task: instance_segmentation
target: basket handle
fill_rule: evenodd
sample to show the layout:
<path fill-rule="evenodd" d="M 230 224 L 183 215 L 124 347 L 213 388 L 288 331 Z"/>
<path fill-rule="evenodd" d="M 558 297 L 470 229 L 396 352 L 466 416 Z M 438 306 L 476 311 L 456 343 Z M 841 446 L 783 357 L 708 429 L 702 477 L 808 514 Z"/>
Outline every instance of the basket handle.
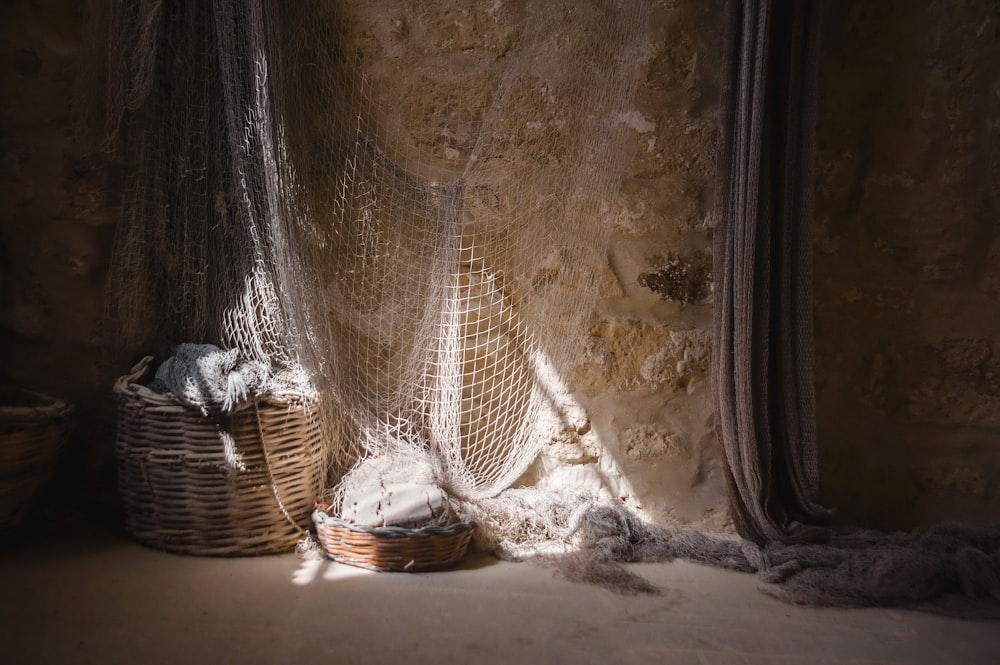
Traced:
<path fill-rule="evenodd" d="M 153 355 L 147 355 L 138 361 L 133 367 L 129 373 L 117 378 L 114 384 L 114 391 L 119 394 L 123 394 L 127 393 L 132 385 L 136 385 L 148 372 L 150 367 L 154 360 Z"/>

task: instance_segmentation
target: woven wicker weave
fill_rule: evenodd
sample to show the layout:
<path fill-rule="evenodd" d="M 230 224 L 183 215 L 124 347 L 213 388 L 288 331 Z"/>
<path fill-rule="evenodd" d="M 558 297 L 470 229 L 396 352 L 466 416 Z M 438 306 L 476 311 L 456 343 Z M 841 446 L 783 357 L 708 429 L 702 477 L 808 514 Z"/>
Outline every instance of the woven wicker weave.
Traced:
<path fill-rule="evenodd" d="M 57 458 L 70 430 L 72 409 L 67 403 L 42 394 L 14 388 L 0 389 L 0 531 L 12 530 L 21 524 L 39 496 L 51 479 Z"/>
<path fill-rule="evenodd" d="M 152 357 L 146 357 L 114 385 L 119 399 L 117 449 L 120 488 L 128 531 L 139 541 L 164 550 L 188 554 L 226 556 L 262 554 L 292 550 L 308 528 L 310 514 L 324 482 L 324 457 L 315 402 L 300 394 L 271 394 L 227 416 L 208 416 L 178 402 L 172 395 L 158 393 L 141 384 L 151 368 Z M 240 462 L 227 458 L 222 440 L 225 433 L 231 433 Z"/>
<path fill-rule="evenodd" d="M 449 566 L 464 558 L 475 524 L 468 522 L 459 522 L 446 526 L 426 526 L 418 528 L 407 528 L 395 526 L 371 527 L 353 524 L 332 516 L 327 511 L 328 506 L 319 506 L 312 514 L 318 538 L 326 554 L 335 561 L 378 571 L 399 571 L 414 572 L 441 569 Z"/>

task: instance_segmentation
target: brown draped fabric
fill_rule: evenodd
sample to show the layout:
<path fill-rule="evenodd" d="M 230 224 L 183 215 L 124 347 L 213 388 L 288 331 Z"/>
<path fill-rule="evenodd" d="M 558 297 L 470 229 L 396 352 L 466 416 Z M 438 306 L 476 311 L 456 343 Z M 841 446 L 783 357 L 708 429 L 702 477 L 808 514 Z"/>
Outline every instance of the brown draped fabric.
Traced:
<path fill-rule="evenodd" d="M 730 0 L 727 9 L 727 66 L 721 122 L 725 141 L 719 164 L 718 215 L 715 243 L 715 324 L 714 383 L 720 437 L 727 462 L 730 497 L 735 526 L 741 535 L 758 543 L 803 541 L 814 538 L 827 511 L 817 503 L 818 477 L 814 407 L 811 280 L 811 239 L 815 109 L 819 3 L 807 0 Z"/>

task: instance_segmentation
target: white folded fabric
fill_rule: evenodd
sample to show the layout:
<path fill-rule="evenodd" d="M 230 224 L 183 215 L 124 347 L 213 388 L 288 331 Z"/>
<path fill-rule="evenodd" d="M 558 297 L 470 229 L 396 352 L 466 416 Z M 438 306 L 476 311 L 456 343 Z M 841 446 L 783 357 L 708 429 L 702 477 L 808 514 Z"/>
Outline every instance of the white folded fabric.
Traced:
<path fill-rule="evenodd" d="M 341 518 L 356 524 L 373 527 L 384 526 L 415 526 L 429 522 L 440 516 L 447 508 L 447 500 L 442 490 L 433 485 L 410 483 L 375 485 L 356 489 L 344 495 L 341 511 Z"/>

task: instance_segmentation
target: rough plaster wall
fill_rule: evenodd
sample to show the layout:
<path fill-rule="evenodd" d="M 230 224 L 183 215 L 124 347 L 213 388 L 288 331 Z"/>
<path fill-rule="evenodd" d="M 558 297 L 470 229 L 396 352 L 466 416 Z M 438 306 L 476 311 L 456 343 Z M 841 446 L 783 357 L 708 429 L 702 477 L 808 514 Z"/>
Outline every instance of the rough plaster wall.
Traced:
<path fill-rule="evenodd" d="M 76 85 L 83 3 L 64 0 L 0 3 L 0 146 L 0 381 L 61 396 L 77 406 L 79 435 L 67 455 L 76 460 L 88 460 L 96 466 L 103 462 L 90 459 L 90 450 L 103 450 L 97 457 L 107 461 L 110 411 L 110 385 L 99 369 L 102 290 L 119 197 L 119 171 L 77 139 L 73 95 Z"/>
<path fill-rule="evenodd" d="M 709 379 L 711 314 L 709 188 L 715 161 L 720 1 L 655 1 L 647 34 L 649 59 L 635 106 L 619 119 L 629 127 L 627 175 L 607 220 L 615 229 L 599 304 L 584 332 L 588 348 L 570 385 L 574 399 L 589 413 L 589 423 L 553 439 L 533 477 L 605 483 L 655 517 L 697 522 L 722 529 L 727 523 L 725 491 L 719 451 L 713 435 Z M 80 40 L 82 3 L 65 0 L 5 3 L 0 11 L 0 84 L 7 93 L 0 102 L 2 297 L 0 301 L 1 369 L 3 379 L 65 396 L 79 406 L 85 423 L 76 446 L 94 467 L 110 460 L 111 412 L 110 377 L 99 370 L 102 287 L 119 198 L 120 172 L 74 137 L 72 102 Z M 370 73 L 405 91 L 408 109 L 436 108 L 435 95 L 452 94 L 454 107 L 481 105 L 490 92 L 486 69 L 510 49 L 524 2 L 441 1 L 421 3 L 372 0 L 347 2 L 352 46 L 362 53 Z M 444 72 L 440 89 L 414 85 L 412 68 Z"/>
<path fill-rule="evenodd" d="M 831 3 L 826 22 L 819 115 L 816 262 L 816 313 L 819 423 L 822 483 L 826 500 L 840 509 L 841 519 L 890 529 L 945 519 L 1000 520 L 1000 143 L 1000 4 L 987 0 L 857 2 Z"/>

